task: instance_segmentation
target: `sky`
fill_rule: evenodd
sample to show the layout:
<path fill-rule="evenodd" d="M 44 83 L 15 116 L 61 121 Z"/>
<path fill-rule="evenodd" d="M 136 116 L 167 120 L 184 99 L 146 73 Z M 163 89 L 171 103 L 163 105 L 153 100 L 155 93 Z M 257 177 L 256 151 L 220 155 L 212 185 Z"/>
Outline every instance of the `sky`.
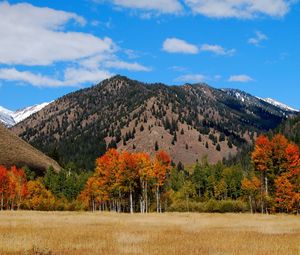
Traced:
<path fill-rule="evenodd" d="M 270 97 L 300 110 L 300 3 L 296 0 L 132 0 L 78 0 L 74 1 L 60 0 L 0 1 L 0 106 L 13 110 L 44 102 L 49 102 L 70 92 L 96 84 L 118 73 L 147 83 L 160 82 L 170 85 L 204 82 L 216 88 L 237 88 L 263 98 Z"/>

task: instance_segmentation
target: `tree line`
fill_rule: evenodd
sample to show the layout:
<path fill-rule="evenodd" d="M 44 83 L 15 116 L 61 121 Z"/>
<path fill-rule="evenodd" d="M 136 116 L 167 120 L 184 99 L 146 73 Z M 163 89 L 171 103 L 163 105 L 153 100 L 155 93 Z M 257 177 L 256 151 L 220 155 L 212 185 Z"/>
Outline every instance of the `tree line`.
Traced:
<path fill-rule="evenodd" d="M 253 151 L 250 152 L 248 165 L 235 159 L 234 164 L 228 164 L 220 162 L 216 164 L 210 164 L 205 156 L 192 166 L 184 166 L 180 161 L 176 166 L 171 160 L 170 156 L 164 151 L 159 151 L 152 157 L 146 153 L 130 153 L 126 151 L 119 152 L 115 149 L 110 149 L 102 156 L 97 159 L 95 171 L 87 173 L 78 171 L 75 165 L 70 163 L 57 173 L 50 167 L 43 176 L 38 176 L 28 168 L 11 167 L 10 170 L 0 165 L 0 210 L 9 210 L 25 209 L 36 210 L 89 210 L 93 211 L 136 212 L 192 211 L 199 212 L 250 212 L 272 213 L 281 212 L 298 214 L 300 210 L 300 154 L 298 146 L 279 134 L 272 137 L 262 135 L 257 138 Z"/>

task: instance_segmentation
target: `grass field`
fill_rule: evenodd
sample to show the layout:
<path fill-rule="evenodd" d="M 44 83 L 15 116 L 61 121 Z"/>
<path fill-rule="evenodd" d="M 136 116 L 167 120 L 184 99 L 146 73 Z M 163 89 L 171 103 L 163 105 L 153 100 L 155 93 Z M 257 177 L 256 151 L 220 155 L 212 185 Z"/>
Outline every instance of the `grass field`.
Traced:
<path fill-rule="evenodd" d="M 138 214 L 133 215 L 105 213 L 69 212 L 38 212 L 20 211 L 16 212 L 6 211 L 0 213 L 0 254 L 37 254 L 41 255 L 64 254 L 147 254 L 199 254 L 203 255 L 210 254 L 226 255 L 245 254 L 296 255 L 300 254 L 300 217 L 283 215 L 220 214 L 201 214 L 167 213 L 159 215 L 155 214 L 142 215 Z"/>

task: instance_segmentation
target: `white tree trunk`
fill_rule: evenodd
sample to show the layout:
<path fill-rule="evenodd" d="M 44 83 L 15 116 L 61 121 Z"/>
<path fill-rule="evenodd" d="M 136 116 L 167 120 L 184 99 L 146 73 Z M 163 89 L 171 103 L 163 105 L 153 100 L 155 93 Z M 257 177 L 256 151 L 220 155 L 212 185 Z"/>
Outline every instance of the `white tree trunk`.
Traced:
<path fill-rule="evenodd" d="M 133 213 L 133 200 L 132 195 L 132 191 L 130 188 L 130 213 L 134 214 Z"/>
<path fill-rule="evenodd" d="M 159 213 L 159 186 L 157 186 L 156 191 L 156 199 L 157 213 Z"/>

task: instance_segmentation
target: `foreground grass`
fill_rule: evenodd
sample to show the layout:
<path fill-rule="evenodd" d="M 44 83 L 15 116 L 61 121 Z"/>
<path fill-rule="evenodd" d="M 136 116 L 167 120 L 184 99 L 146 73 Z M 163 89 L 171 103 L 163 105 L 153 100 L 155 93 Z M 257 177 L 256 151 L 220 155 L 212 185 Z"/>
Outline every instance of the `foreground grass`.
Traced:
<path fill-rule="evenodd" d="M 273 255 L 277 254 L 292 255 L 300 254 L 300 217 L 283 215 L 220 214 L 200 214 L 168 213 L 160 215 L 154 214 L 142 215 L 138 214 L 134 215 L 105 213 L 69 212 L 39 212 L 20 211 L 16 212 L 0 212 L 0 254 L 26 254 L 30 255 L 77 254 L 166 254 L 199 254 L 203 255 L 222 254 L 255 254 Z"/>

